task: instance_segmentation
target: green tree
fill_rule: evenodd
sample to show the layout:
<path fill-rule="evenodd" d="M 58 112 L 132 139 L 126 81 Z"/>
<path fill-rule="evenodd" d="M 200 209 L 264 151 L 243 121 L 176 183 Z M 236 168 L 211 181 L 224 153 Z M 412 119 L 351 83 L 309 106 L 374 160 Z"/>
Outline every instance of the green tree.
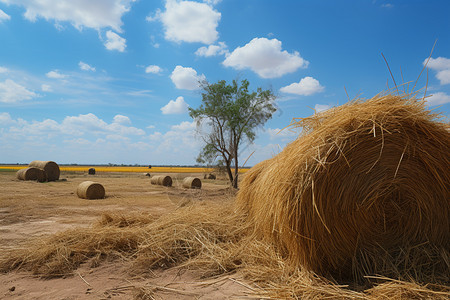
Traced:
<path fill-rule="evenodd" d="M 249 82 L 243 79 L 240 84 L 235 80 L 229 85 L 223 80 L 213 84 L 203 82 L 202 103 L 198 109 L 189 108 L 190 116 L 197 121 L 197 127 L 200 127 L 204 120 L 207 122 L 208 132 L 202 132 L 201 135 L 205 144 L 197 159 L 198 163 L 212 162 L 218 159 L 222 162 L 226 169 L 230 182 L 234 188 L 238 188 L 238 171 L 239 163 L 238 159 L 240 146 L 246 143 L 252 143 L 256 136 L 256 129 L 263 126 L 272 116 L 276 109 L 274 101 L 275 97 L 271 90 L 263 90 L 259 87 L 256 92 L 249 92 Z M 231 169 L 234 168 L 234 175 Z"/>

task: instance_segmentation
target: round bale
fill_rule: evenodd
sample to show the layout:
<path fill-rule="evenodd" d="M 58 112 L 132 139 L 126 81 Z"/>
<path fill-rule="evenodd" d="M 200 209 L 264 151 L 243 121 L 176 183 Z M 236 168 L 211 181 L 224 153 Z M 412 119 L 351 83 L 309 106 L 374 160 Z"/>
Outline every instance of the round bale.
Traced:
<path fill-rule="evenodd" d="M 306 268 L 322 275 L 330 274 L 335 278 L 354 278 L 362 279 L 364 275 L 383 274 L 391 275 L 400 270 L 411 270 L 411 275 L 418 266 L 431 272 L 446 264 L 443 256 L 435 258 L 424 248 L 422 257 L 410 255 L 422 246 L 448 253 L 450 246 L 450 127 L 448 123 L 440 122 L 435 114 L 426 109 L 424 102 L 406 95 L 380 95 L 366 101 L 356 100 L 303 119 L 296 119 L 292 126 L 303 128 L 302 134 L 275 157 L 257 164 L 245 174 L 235 203 L 248 217 L 249 222 L 254 226 L 256 234 L 273 243 L 292 265 Z"/>
<path fill-rule="evenodd" d="M 96 173 L 96 172 L 95 168 L 89 168 L 88 170 L 88 174 L 91 175 L 95 175 Z"/>
<path fill-rule="evenodd" d="M 28 167 L 28 168 L 18 170 L 16 174 L 17 178 L 17 179 L 24 180 L 35 180 L 39 182 L 43 182 L 47 181 L 47 176 L 44 170 L 37 168 L 32 167 Z"/>
<path fill-rule="evenodd" d="M 204 175 L 204 179 L 210 179 L 214 180 L 216 179 L 216 175 L 212 173 L 208 174 L 206 174 Z"/>
<path fill-rule="evenodd" d="M 185 178 L 184 179 L 182 185 L 184 188 L 193 189 L 201 189 L 202 183 L 200 179 L 195 177 L 187 177 Z"/>
<path fill-rule="evenodd" d="M 79 198 L 88 199 L 101 199 L 105 197 L 105 190 L 102 184 L 96 182 L 90 181 L 84 181 L 78 185 L 77 192 L 77 194 Z"/>
<path fill-rule="evenodd" d="M 160 185 L 170 187 L 172 186 L 172 179 L 170 176 L 158 175 L 159 176 L 155 176 L 151 177 L 151 184 L 158 185 Z"/>
<path fill-rule="evenodd" d="M 58 164 L 52 161 L 41 161 L 35 160 L 37 161 L 32 161 L 29 165 L 29 167 L 33 167 L 42 169 L 46 172 L 48 181 L 55 181 L 59 179 L 60 175 L 60 170 Z"/>

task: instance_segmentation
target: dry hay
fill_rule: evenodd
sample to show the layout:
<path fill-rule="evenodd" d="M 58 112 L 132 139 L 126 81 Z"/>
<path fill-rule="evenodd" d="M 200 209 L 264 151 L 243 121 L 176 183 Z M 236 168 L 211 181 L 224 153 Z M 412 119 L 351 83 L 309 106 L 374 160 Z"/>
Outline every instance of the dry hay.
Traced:
<path fill-rule="evenodd" d="M 94 258 L 96 265 L 101 259 L 110 258 L 119 258 L 130 261 L 131 265 L 130 271 L 134 273 L 146 273 L 153 269 L 166 268 L 183 263 L 201 254 L 209 256 L 215 247 L 226 247 L 237 243 L 243 235 L 244 228 L 232 212 L 231 205 L 216 204 L 212 205 L 191 206 L 180 209 L 171 214 L 165 215 L 157 219 L 150 215 L 140 214 L 129 215 L 111 214 L 104 214 L 99 221 L 89 228 L 77 228 L 58 233 L 44 238 L 40 238 L 30 241 L 21 248 L 12 250 L 5 255 L 0 255 L 0 271 L 7 272 L 14 269 L 27 270 L 44 277 L 54 277 L 70 275 L 80 264 Z M 217 263 L 209 262 L 215 268 L 220 269 Z"/>
<path fill-rule="evenodd" d="M 200 179 L 196 177 L 186 177 L 185 179 L 184 177 L 182 184 L 183 188 L 194 189 L 201 189 L 202 185 L 202 183 Z"/>
<path fill-rule="evenodd" d="M 216 179 L 216 175 L 212 173 L 208 174 L 206 174 L 204 175 L 204 179 L 210 179 L 214 180 Z"/>
<path fill-rule="evenodd" d="M 34 180 L 39 182 L 43 182 L 47 181 L 47 176 L 45 171 L 41 169 L 33 167 L 29 167 L 27 168 L 21 169 L 17 171 L 16 175 L 17 179 L 22 180 Z"/>
<path fill-rule="evenodd" d="M 42 161 L 34 160 L 36 161 L 32 161 L 29 165 L 29 167 L 34 167 L 42 169 L 46 172 L 48 181 L 55 181 L 59 179 L 60 175 L 60 170 L 58 164 L 52 161 Z"/>
<path fill-rule="evenodd" d="M 303 134 L 276 156 L 255 166 L 246 174 L 237 198 L 238 207 L 247 214 L 257 234 L 275 245 L 283 257 L 287 257 L 292 265 L 314 271 L 319 274 L 344 279 L 360 279 L 366 275 L 381 274 L 398 278 L 414 278 L 418 280 L 448 282 L 450 234 L 449 226 L 450 216 L 450 137 L 448 124 L 438 122 L 437 116 L 426 110 L 423 102 L 406 95 L 379 95 L 367 101 L 357 100 L 304 119 L 294 120 L 294 126 L 303 128 Z"/>
<path fill-rule="evenodd" d="M 170 176 L 158 175 L 159 176 L 155 176 L 151 177 L 151 184 L 158 185 L 160 185 L 170 187 L 172 186 L 172 179 Z"/>
<path fill-rule="evenodd" d="M 88 174 L 91 175 L 95 175 L 96 173 L 96 172 L 95 168 L 89 168 L 88 170 Z"/>
<path fill-rule="evenodd" d="M 27 270 L 45 278 L 68 276 L 84 262 L 94 267 L 107 260 L 117 259 L 127 262 L 131 275 L 152 274 L 151 270 L 175 267 L 202 271 L 203 278 L 237 272 L 248 282 L 250 298 L 279 299 L 290 299 L 294 298 L 315 299 L 420 299 L 426 298 L 443 299 L 450 297 L 450 289 L 444 286 L 430 285 L 420 285 L 413 282 L 398 281 L 386 278 L 374 278 L 375 286 L 370 288 L 359 287 L 359 291 L 335 283 L 302 268 L 292 270 L 288 262 L 281 257 L 272 244 L 254 238 L 243 216 L 233 213 L 234 208 L 231 201 L 220 203 L 203 203 L 179 209 L 170 214 L 157 218 L 147 214 L 104 214 L 101 219 L 89 228 L 77 228 L 31 241 L 19 248 L 0 254 L 0 271 L 5 272 L 16 269 L 23 271 Z M 153 292 L 147 291 L 150 298 Z"/>
<path fill-rule="evenodd" d="M 79 198 L 88 199 L 101 199 L 105 197 L 105 189 L 102 184 L 96 182 L 90 181 L 85 181 L 81 183 L 80 183 L 77 188 L 77 195 Z"/>

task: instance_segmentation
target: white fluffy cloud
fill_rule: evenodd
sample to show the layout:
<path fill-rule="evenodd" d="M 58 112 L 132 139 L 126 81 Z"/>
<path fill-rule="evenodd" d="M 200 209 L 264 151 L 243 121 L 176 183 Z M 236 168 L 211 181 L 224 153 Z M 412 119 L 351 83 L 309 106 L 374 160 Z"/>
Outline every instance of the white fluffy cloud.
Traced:
<path fill-rule="evenodd" d="M 446 69 L 446 70 L 439 71 L 436 75 L 437 79 L 440 80 L 441 85 L 450 84 L 450 69 Z"/>
<path fill-rule="evenodd" d="M 106 33 L 107 40 L 104 45 L 109 50 L 116 50 L 123 53 L 126 47 L 126 40 L 114 32 L 109 30 Z"/>
<path fill-rule="evenodd" d="M 56 70 L 53 70 L 47 73 L 46 72 L 46 76 L 49 78 L 56 79 L 62 79 L 67 77 L 69 76 L 60 73 Z"/>
<path fill-rule="evenodd" d="M 6 79 L 4 82 L 0 82 L 0 102 L 7 103 L 14 103 L 19 102 L 25 100 L 29 100 L 33 98 L 38 96 L 37 94 L 29 90 L 25 87 L 17 83 L 10 79 Z"/>
<path fill-rule="evenodd" d="M 215 5 L 221 2 L 223 0 L 204 0 L 202 1 L 210 5 Z"/>
<path fill-rule="evenodd" d="M 167 132 L 155 132 L 150 135 L 146 135 L 144 130 L 121 123 L 130 120 L 125 116 L 117 115 L 109 122 L 103 120 L 92 113 L 66 117 L 63 121 L 57 121 L 50 119 L 35 121 L 20 119 L 15 119 L 8 113 L 0 111 L 0 151 L 8 162 L 25 162 L 33 160 L 33 155 L 41 152 L 43 159 L 50 159 L 63 163 L 106 163 L 175 164 L 194 164 L 203 142 L 195 137 L 195 123 L 185 122 L 171 126 Z M 32 147 L 36 151 L 32 153 L 28 150 Z M 134 153 L 130 158 L 129 153 Z M 150 158 L 148 153 L 152 153 Z"/>
<path fill-rule="evenodd" d="M 207 47 L 204 46 L 199 48 L 195 53 L 198 56 L 208 57 L 220 55 L 225 55 L 229 53 L 227 46 L 224 42 L 219 42 L 218 45 L 211 45 Z"/>
<path fill-rule="evenodd" d="M 121 19 L 123 15 L 130 10 L 130 4 L 136 0 L 96 0 L 94 1 L 82 0 L 60 1 L 50 0 L 0 0 L 3 3 L 23 6 L 25 9 L 24 17 L 33 22 L 39 18 L 43 18 L 47 20 L 53 20 L 56 22 L 69 22 L 75 27 L 81 30 L 84 27 L 96 29 L 107 28 L 111 28 L 118 32 L 121 32 L 122 21 Z"/>
<path fill-rule="evenodd" d="M 181 96 L 174 101 L 175 100 L 170 100 L 168 104 L 161 108 L 162 113 L 165 114 L 182 114 L 187 112 L 188 110 L 188 104 L 183 100 L 185 99 Z"/>
<path fill-rule="evenodd" d="M 450 69 L 450 59 L 448 58 L 443 57 L 439 57 L 437 58 L 430 58 L 430 59 L 427 66 L 432 69 L 435 70 L 441 70 Z M 423 63 L 425 65 L 428 59 L 425 59 Z"/>
<path fill-rule="evenodd" d="M 249 68 L 263 78 L 273 78 L 280 77 L 288 73 L 294 72 L 300 68 L 305 68 L 308 66 L 308 62 L 302 58 L 298 52 L 288 53 L 286 50 L 282 51 L 282 42 L 276 39 L 258 38 L 254 38 L 249 43 L 242 47 L 237 48 L 224 60 L 223 64 L 228 67 L 232 67 L 239 70 L 245 69 Z"/>
<path fill-rule="evenodd" d="M 52 90 L 51 86 L 46 84 L 42 84 L 41 86 L 41 90 L 45 92 L 51 92 Z"/>
<path fill-rule="evenodd" d="M 274 128 L 268 128 L 266 131 L 269 135 L 271 139 L 280 138 L 284 139 L 283 140 L 287 138 L 291 139 L 294 137 L 298 136 L 299 132 L 299 129 L 284 128 L 284 129 L 277 128 L 273 129 Z"/>
<path fill-rule="evenodd" d="M 0 23 L 2 23 L 4 21 L 10 20 L 11 17 L 2 10 L 0 8 Z"/>
<path fill-rule="evenodd" d="M 115 117 L 113 122 L 109 124 L 91 113 L 86 114 L 81 114 L 77 116 L 68 116 L 60 123 L 51 119 L 46 119 L 42 121 L 35 121 L 29 122 L 21 119 L 15 120 L 8 119 L 8 115 L 0 115 L 4 119 L 13 125 L 9 129 L 9 133 L 21 137 L 44 136 L 72 136 L 79 137 L 83 136 L 87 137 L 98 136 L 102 137 L 111 136 L 122 136 L 126 138 L 128 136 L 142 136 L 146 133 L 141 129 L 130 126 L 127 126 L 126 120 L 130 120 L 125 116 Z M 115 122 L 118 118 L 122 122 Z"/>
<path fill-rule="evenodd" d="M 324 87 L 320 85 L 319 81 L 311 77 L 304 77 L 297 83 L 293 83 L 280 89 L 281 92 L 300 95 L 306 96 L 323 91 Z"/>
<path fill-rule="evenodd" d="M 102 135 L 106 134 L 125 135 L 143 135 L 146 133 L 141 129 L 133 127 L 127 126 L 125 125 L 131 123 L 128 117 L 120 115 L 115 115 L 113 122 L 109 124 L 91 113 L 83 115 L 83 114 L 76 116 L 67 116 L 62 122 L 59 127 L 62 133 L 80 136 L 82 135 L 93 134 Z"/>
<path fill-rule="evenodd" d="M 148 21 L 160 20 L 164 26 L 166 39 L 175 42 L 200 42 L 206 44 L 214 43 L 218 37 L 217 27 L 221 17 L 221 13 L 217 12 L 209 4 L 190 1 L 167 0 L 164 13 L 159 11 L 155 17 L 147 17 Z"/>
<path fill-rule="evenodd" d="M 8 72 L 8 69 L 4 67 L 1 67 L 0 65 L 0 73 L 4 73 Z"/>
<path fill-rule="evenodd" d="M 195 122 L 183 122 L 179 124 L 172 126 L 170 130 L 165 133 L 157 132 L 154 133 L 149 136 L 150 143 L 157 145 L 156 149 L 152 152 L 155 157 L 164 157 L 164 161 L 169 161 L 173 164 L 176 164 L 181 158 L 193 161 L 198 154 L 204 142 L 196 136 L 196 129 Z"/>
<path fill-rule="evenodd" d="M 200 89 L 199 83 L 207 79 L 203 74 L 198 76 L 197 72 L 193 68 L 187 67 L 183 67 L 178 64 L 173 71 L 170 77 L 172 81 L 178 89 L 195 90 Z"/>
<path fill-rule="evenodd" d="M 113 121 L 114 123 L 123 124 L 131 124 L 131 119 L 130 121 L 129 117 L 122 115 L 116 115 L 115 117 L 114 115 Z"/>
<path fill-rule="evenodd" d="M 162 70 L 159 66 L 155 65 L 148 65 L 150 66 L 146 67 L 145 71 L 146 73 L 150 73 L 157 74 L 161 72 Z"/>
<path fill-rule="evenodd" d="M 0 125 L 5 126 L 3 125 L 8 125 L 14 122 L 11 117 L 9 113 L 3 112 L 4 113 L 0 113 Z"/>
<path fill-rule="evenodd" d="M 448 103 L 450 103 L 450 96 L 443 92 L 437 92 L 430 96 L 431 97 L 426 98 L 427 104 L 430 106 L 442 105 Z"/>
<path fill-rule="evenodd" d="M 331 108 L 331 106 L 330 105 L 322 104 L 316 104 L 315 107 L 315 111 L 318 113 L 324 111 L 325 111 Z"/>
<path fill-rule="evenodd" d="M 437 58 L 430 58 L 430 59 L 427 66 L 431 69 L 436 71 L 436 77 L 440 82 L 441 85 L 450 84 L 450 59 L 448 58 L 443 57 L 439 57 Z M 425 59 L 423 63 L 425 65 L 428 59 Z"/>
<path fill-rule="evenodd" d="M 173 130 L 185 131 L 190 130 L 195 130 L 196 128 L 196 123 L 194 120 L 193 122 L 183 121 L 183 122 L 177 125 L 174 125 L 170 128 Z"/>
<path fill-rule="evenodd" d="M 91 66 L 88 64 L 81 61 L 79 62 L 79 66 L 81 70 L 90 71 L 96 71 L 96 68 Z"/>

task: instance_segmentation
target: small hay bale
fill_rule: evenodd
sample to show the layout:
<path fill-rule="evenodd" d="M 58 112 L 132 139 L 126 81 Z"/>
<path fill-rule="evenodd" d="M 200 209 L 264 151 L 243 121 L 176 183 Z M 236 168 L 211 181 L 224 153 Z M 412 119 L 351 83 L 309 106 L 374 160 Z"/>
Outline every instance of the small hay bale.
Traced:
<path fill-rule="evenodd" d="M 214 180 L 216 179 L 216 175 L 211 173 L 210 174 L 206 174 L 204 175 L 204 179 L 210 179 Z"/>
<path fill-rule="evenodd" d="M 52 161 L 41 161 L 35 160 L 37 161 L 32 161 L 29 165 L 29 167 L 34 167 L 42 169 L 46 172 L 48 181 L 55 181 L 59 179 L 60 175 L 60 170 L 58 164 Z"/>
<path fill-rule="evenodd" d="M 195 177 L 187 177 L 185 178 L 184 179 L 182 185 L 184 188 L 193 189 L 201 189 L 202 183 L 200 179 Z"/>
<path fill-rule="evenodd" d="M 325 276 L 330 274 L 335 278 L 348 278 L 361 279 L 366 275 L 380 274 L 387 276 L 403 271 L 414 276 L 422 276 L 416 269 L 420 264 L 422 270 L 429 269 L 431 273 L 440 266 L 445 269 L 445 255 L 450 247 L 450 125 L 439 121 L 438 116 L 425 109 L 425 103 L 408 95 L 380 95 L 365 101 L 357 100 L 294 122 L 293 126 L 303 128 L 303 133 L 276 156 L 258 164 L 245 174 L 236 201 L 237 207 L 247 215 L 257 234 L 276 245 L 282 255 L 295 266 L 300 266 Z M 426 256 L 425 247 L 421 257 L 410 260 L 412 251 L 419 246 L 442 249 L 442 255 L 437 261 Z"/>
<path fill-rule="evenodd" d="M 172 186 L 172 178 L 169 176 L 159 175 L 157 176 L 153 176 L 151 179 L 151 184 L 158 185 L 160 185 L 170 187 Z"/>
<path fill-rule="evenodd" d="M 90 181 L 85 181 L 81 183 L 80 183 L 77 189 L 77 194 L 79 198 L 88 199 L 101 199 L 105 197 L 105 190 L 102 184 L 96 182 Z"/>
<path fill-rule="evenodd" d="M 96 173 L 96 172 L 95 168 L 89 168 L 88 170 L 88 174 L 91 175 L 95 175 Z"/>
<path fill-rule="evenodd" d="M 47 177 L 46 172 L 42 169 L 31 167 L 27 167 L 29 168 L 21 169 L 16 173 L 17 179 L 24 180 L 35 180 L 39 182 L 43 182 L 47 181 Z"/>

